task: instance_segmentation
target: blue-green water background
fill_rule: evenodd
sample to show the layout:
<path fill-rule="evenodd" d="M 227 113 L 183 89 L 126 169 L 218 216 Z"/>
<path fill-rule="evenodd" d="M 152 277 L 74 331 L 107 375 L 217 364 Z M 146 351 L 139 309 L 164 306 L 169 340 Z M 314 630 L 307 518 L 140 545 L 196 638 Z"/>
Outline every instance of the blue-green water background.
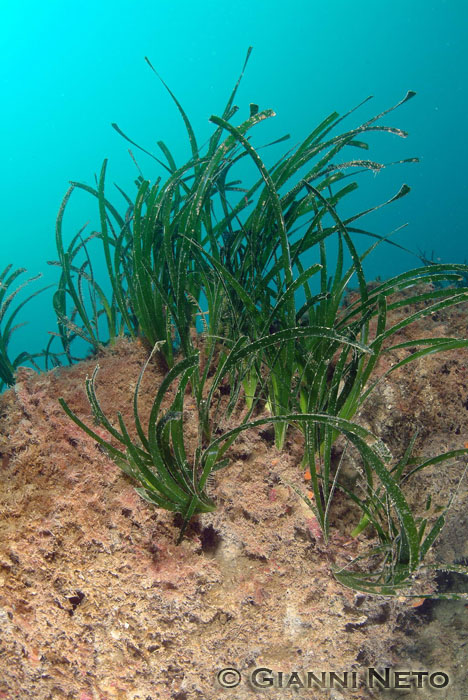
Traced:
<path fill-rule="evenodd" d="M 235 2 L 172 0 L 82 0 L 79 4 L 59 1 L 5 0 L 1 3 L 0 42 L 2 81 L 0 132 L 2 137 L 1 204 L 1 269 L 8 263 L 26 267 L 30 275 L 43 271 L 46 283 L 57 279 L 57 269 L 46 264 L 55 258 L 55 217 L 70 179 L 92 184 L 105 156 L 109 158 L 108 187 L 115 181 L 131 193 L 136 170 L 129 157 L 126 143 L 109 125 L 114 122 L 139 143 L 153 151 L 158 139 L 164 139 L 180 164 L 190 156 L 183 124 L 168 94 L 143 60 L 146 54 L 185 107 L 201 143 L 211 134 L 208 116 L 221 113 L 241 69 L 248 45 L 255 47 L 236 100 L 240 108 L 238 123 L 246 118 L 250 101 L 275 110 L 278 117 L 257 129 L 257 145 L 290 132 L 292 144 L 301 140 L 316 124 L 334 110 L 343 113 L 372 93 L 374 99 L 342 126 L 349 129 L 400 100 L 410 88 L 419 95 L 383 121 L 409 131 L 407 140 L 385 135 L 372 140 L 371 158 L 389 161 L 417 155 L 422 161 L 416 165 L 400 165 L 361 179 L 359 193 L 348 203 L 352 211 L 372 206 L 394 195 L 404 181 L 412 187 L 411 195 L 366 220 L 366 227 L 384 235 L 404 223 L 409 224 L 394 239 L 408 247 L 446 261 L 461 262 L 468 258 L 466 243 L 468 146 L 466 136 L 468 97 L 466 77 L 468 65 L 468 2 L 464 0 L 287 0 L 239 0 Z M 11 352 L 42 350 L 56 325 L 49 292 L 32 301 L 20 319 L 30 323 L 19 331 L 12 342 Z M 385 245 L 366 267 L 368 276 L 389 276 L 420 263 Z M 77 196 L 65 220 L 69 237 L 86 221 L 95 221 L 96 204 L 84 195 Z M 153 179 L 158 173 L 150 160 L 137 156 L 146 176 Z"/>

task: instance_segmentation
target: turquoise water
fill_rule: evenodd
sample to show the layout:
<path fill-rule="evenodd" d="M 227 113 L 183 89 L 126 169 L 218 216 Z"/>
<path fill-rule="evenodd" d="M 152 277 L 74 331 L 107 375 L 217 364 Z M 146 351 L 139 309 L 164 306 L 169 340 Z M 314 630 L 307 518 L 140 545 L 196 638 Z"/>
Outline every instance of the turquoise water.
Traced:
<path fill-rule="evenodd" d="M 394 195 L 404 181 L 412 187 L 411 195 L 366 220 L 366 227 L 384 235 L 404 223 L 409 224 L 394 239 L 407 247 L 445 261 L 462 262 L 466 259 L 467 182 L 464 165 L 468 160 L 466 130 L 468 91 L 466 86 L 468 3 L 464 0 L 353 0 L 288 0 L 239 0 L 235 3 L 174 1 L 84 0 L 81 4 L 3 0 L 0 27 L 2 64 L 2 106 L 0 120 L 3 148 L 3 167 L 1 175 L 2 245 L 1 270 L 8 263 L 26 267 L 30 275 L 43 272 L 46 283 L 57 280 L 57 271 L 46 263 L 56 258 L 54 231 L 56 214 L 70 179 L 92 184 L 104 158 L 109 158 L 108 188 L 115 181 L 130 193 L 136 172 L 127 152 L 127 144 L 109 125 L 115 121 L 131 137 L 150 150 L 163 138 L 180 164 L 190 156 L 183 124 L 170 98 L 144 61 L 146 54 L 185 107 L 201 143 L 211 134 L 208 116 L 221 113 L 242 66 L 248 45 L 255 47 L 235 103 L 241 108 L 238 122 L 246 118 L 250 101 L 276 110 L 277 118 L 257 129 L 257 144 L 290 132 L 294 145 L 331 111 L 345 112 L 371 94 L 376 96 L 343 126 L 348 129 L 400 100 L 409 88 L 419 95 L 383 121 L 410 131 L 406 140 L 384 135 L 374 140 L 371 158 L 389 161 L 418 155 L 420 164 L 401 165 L 361 179 L 359 193 L 348 203 L 353 211 L 371 206 Z M 30 321 L 12 341 L 11 352 L 42 350 L 56 325 L 50 302 L 51 293 L 47 292 L 27 306 L 21 319 Z M 367 275 L 387 277 L 420 262 L 385 246 L 367 267 Z M 95 222 L 95 203 L 77 194 L 66 217 L 66 230 L 71 237 L 86 221 Z M 137 156 L 147 178 L 158 174 L 149 158 Z"/>

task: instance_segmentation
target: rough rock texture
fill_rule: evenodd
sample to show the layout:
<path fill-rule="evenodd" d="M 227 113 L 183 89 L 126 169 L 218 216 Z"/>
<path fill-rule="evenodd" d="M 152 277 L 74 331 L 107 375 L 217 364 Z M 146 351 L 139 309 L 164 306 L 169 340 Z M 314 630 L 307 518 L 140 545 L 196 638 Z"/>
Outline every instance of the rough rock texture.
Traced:
<path fill-rule="evenodd" d="M 93 423 L 84 390 L 84 378 L 95 367 L 96 359 L 40 376 L 21 368 L 17 385 L 0 398 L 1 421 L 0 464 L 0 699 L 147 700 L 235 699 L 307 697 L 336 699 L 381 697 L 369 688 L 301 689 L 291 672 L 347 671 L 362 679 L 368 666 L 444 670 L 451 678 L 450 699 L 457 700 L 468 685 L 461 647 L 468 637 L 468 617 L 463 602 L 429 603 L 412 608 L 411 600 L 364 596 L 341 587 L 332 576 L 331 566 L 343 565 L 358 553 L 367 534 L 354 541 L 349 534 L 357 519 L 338 494 L 332 515 L 333 535 L 326 546 L 309 511 L 283 481 L 305 488 L 299 464 L 302 456 L 300 438 L 291 433 L 282 455 L 272 446 L 268 431 L 245 432 L 230 450 L 231 463 L 209 485 L 218 510 L 195 520 L 180 547 L 175 545 L 178 530 L 173 514 L 155 509 L 138 497 L 131 482 L 92 440 L 68 419 L 56 401 L 61 395 L 86 422 Z M 454 351 L 417 360 L 386 378 L 360 413 L 359 421 L 382 438 L 396 457 L 401 455 L 416 425 L 419 429 L 416 451 L 427 456 L 463 446 L 468 440 L 468 352 Z M 147 353 L 140 344 L 122 341 L 99 356 L 98 394 L 105 412 L 114 417 L 119 409 L 129 424 L 134 386 Z M 437 559 L 448 562 L 468 560 L 467 487 L 463 481 L 436 550 Z M 416 508 L 430 494 L 443 506 L 456 489 L 466 464 L 462 460 L 419 473 L 408 496 Z M 429 318 L 401 334 L 398 341 L 434 335 L 466 336 L 466 309 L 458 308 Z M 289 688 L 256 690 L 248 682 L 249 674 L 261 665 L 274 671 L 276 685 L 294 679 Z M 153 362 L 145 375 L 141 396 L 142 412 L 146 416 L 163 373 Z M 241 683 L 234 689 L 220 687 L 216 674 L 227 666 L 240 671 Z M 188 439 L 196 434 L 193 405 L 187 396 L 185 412 Z M 391 359 L 383 357 L 378 371 L 385 372 Z M 398 691 L 387 691 L 385 698 L 401 697 Z M 426 697 L 424 690 L 413 689 L 414 697 Z"/>

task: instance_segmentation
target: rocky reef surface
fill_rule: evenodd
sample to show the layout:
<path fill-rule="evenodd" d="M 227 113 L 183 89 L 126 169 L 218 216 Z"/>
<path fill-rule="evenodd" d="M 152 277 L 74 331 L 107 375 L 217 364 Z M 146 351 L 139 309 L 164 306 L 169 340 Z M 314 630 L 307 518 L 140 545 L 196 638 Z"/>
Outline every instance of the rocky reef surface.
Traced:
<path fill-rule="evenodd" d="M 344 565 L 360 552 L 366 532 L 355 539 L 349 536 L 358 516 L 338 493 L 333 506 L 331 539 L 325 545 L 311 513 L 285 482 L 304 488 L 300 435 L 289 434 L 284 452 L 276 451 L 269 429 L 245 432 L 230 450 L 230 464 L 208 486 L 218 510 L 194 520 L 180 546 L 176 546 L 177 518 L 144 502 L 135 492 L 131 482 L 91 438 L 67 418 L 57 401 L 61 395 L 88 424 L 92 421 L 83 381 L 99 361 L 98 393 L 104 411 L 114 418 L 118 409 L 131 425 L 133 390 L 147 353 L 141 344 L 123 339 L 96 358 L 40 375 L 21 367 L 16 386 L 0 396 L 0 698 L 7 700 L 202 700 L 307 697 L 336 699 L 380 697 L 381 692 L 362 683 L 368 668 L 442 670 L 450 676 L 450 699 L 460 699 L 468 681 L 463 659 L 468 638 L 468 616 L 464 601 L 414 604 L 414 599 L 373 597 L 343 588 L 333 577 L 331 567 Z M 400 456 L 417 426 L 416 453 L 430 456 L 468 443 L 468 352 L 455 351 L 423 358 L 389 375 L 366 403 L 357 419 L 381 438 L 396 457 Z M 421 472 L 408 497 L 412 505 L 424 504 L 429 493 L 443 506 L 458 487 L 448 520 L 430 561 L 468 562 L 468 490 L 466 480 L 459 482 L 466 465 L 461 461 Z M 399 341 L 441 335 L 467 337 L 467 308 L 456 307 L 427 318 L 400 334 Z M 308 672 L 348 674 L 348 687 L 301 689 Z M 146 417 L 163 374 L 154 362 L 144 376 L 140 408 Z M 195 406 L 187 396 L 184 414 L 187 440 L 196 438 Z M 250 680 L 255 668 L 270 668 L 274 684 L 261 689 Z M 447 575 L 433 582 L 445 590 L 459 584 Z M 396 354 L 382 357 L 378 371 L 384 372 Z M 407 691 L 386 691 L 386 698 L 408 697 Z M 413 687 L 411 698 L 426 697 L 425 691 Z M 230 667 L 236 671 L 217 677 L 220 670 Z"/>

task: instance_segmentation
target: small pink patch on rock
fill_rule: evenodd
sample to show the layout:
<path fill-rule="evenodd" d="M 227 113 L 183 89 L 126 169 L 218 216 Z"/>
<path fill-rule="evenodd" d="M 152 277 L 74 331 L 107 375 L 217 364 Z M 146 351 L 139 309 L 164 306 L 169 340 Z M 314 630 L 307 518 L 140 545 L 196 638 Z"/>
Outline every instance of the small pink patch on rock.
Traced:
<path fill-rule="evenodd" d="M 29 652 L 28 657 L 29 655 L 29 660 L 32 666 L 38 666 L 40 663 L 40 657 L 39 650 L 35 647 L 33 647 Z"/>
<path fill-rule="evenodd" d="M 322 531 L 318 519 L 314 516 L 306 520 L 307 527 L 310 533 L 314 539 L 319 540 L 322 536 Z"/>

